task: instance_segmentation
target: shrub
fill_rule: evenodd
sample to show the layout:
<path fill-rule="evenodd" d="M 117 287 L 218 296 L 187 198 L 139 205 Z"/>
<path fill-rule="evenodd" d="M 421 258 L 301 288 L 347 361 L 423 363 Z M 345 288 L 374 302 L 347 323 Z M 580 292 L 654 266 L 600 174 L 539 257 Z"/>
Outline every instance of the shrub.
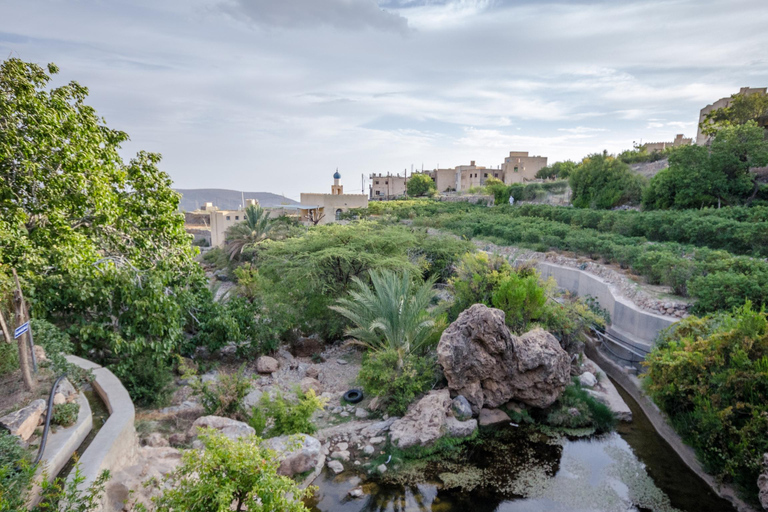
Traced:
<path fill-rule="evenodd" d="M 605 405 L 598 401 L 582 388 L 575 380 L 574 383 L 567 387 L 556 403 L 549 411 L 546 417 L 546 423 L 555 427 L 576 428 L 582 428 L 589 427 L 593 428 L 598 432 L 606 432 L 615 428 L 616 420 L 611 410 Z"/>
<path fill-rule="evenodd" d="M 449 281 L 454 293 L 454 301 L 449 310 L 449 320 L 455 320 L 461 312 L 473 305 L 478 303 L 492 306 L 493 295 L 500 282 L 512 274 L 512 268 L 502 257 L 480 253 L 467 253 L 457 265 L 455 277 Z"/>
<path fill-rule="evenodd" d="M 413 174 L 407 183 L 407 194 L 415 197 L 429 195 L 433 194 L 436 190 L 435 182 L 427 174 Z"/>
<path fill-rule="evenodd" d="M 73 425 L 77 420 L 80 406 L 77 402 L 70 403 L 56 404 L 53 408 L 53 414 L 51 420 L 53 424 L 65 427 Z"/>
<path fill-rule="evenodd" d="M 18 347 L 17 343 L 6 343 L 4 339 L 0 344 L 0 375 L 4 375 L 19 369 L 18 354 Z"/>
<path fill-rule="evenodd" d="M 529 272 L 514 272 L 500 281 L 494 291 L 492 297 L 493 306 L 505 312 L 507 325 L 514 331 L 519 333 L 526 332 L 531 321 L 538 320 L 544 315 L 547 298 L 545 289 L 540 283 L 540 274 L 534 270 Z"/>
<path fill-rule="evenodd" d="M 242 406 L 242 401 L 251 389 L 252 385 L 251 379 L 244 376 L 244 367 L 241 367 L 238 372 L 229 375 L 221 374 L 215 382 L 204 382 L 197 378 L 191 378 L 190 383 L 194 394 L 199 396 L 206 415 L 224 416 L 241 421 L 248 420 L 248 414 Z"/>
<path fill-rule="evenodd" d="M 276 392 L 273 397 L 266 393 L 261 397 L 260 406 L 252 410 L 249 424 L 256 430 L 257 434 L 269 437 L 296 434 L 310 434 L 315 432 L 316 426 L 312 423 L 311 418 L 314 413 L 323 409 L 327 403 L 327 399 L 318 397 L 313 389 L 309 389 L 306 393 L 297 388 L 295 400 L 284 398 L 281 392 Z"/>
<path fill-rule="evenodd" d="M 737 483 L 750 498 L 757 499 L 755 481 L 761 470 L 762 456 L 768 449 L 768 328 L 768 316 L 763 308 L 756 312 L 748 302 L 731 312 L 702 317 L 689 316 L 671 327 L 660 336 L 660 342 L 646 358 L 647 374 L 647 390 L 658 406 L 669 415 L 673 425 L 687 443 L 695 449 L 709 471 L 720 478 Z"/>
<path fill-rule="evenodd" d="M 308 512 L 301 500 L 311 494 L 312 489 L 302 489 L 290 478 L 278 475 L 279 462 L 274 452 L 266 448 L 258 437 L 252 436 L 232 440 L 207 428 L 199 437 L 206 449 L 186 451 L 183 455 L 181 465 L 163 479 L 161 496 L 153 498 L 154 510 L 158 512 L 182 511 L 191 512 L 228 511 L 233 505 L 235 511 L 248 510 L 266 512 Z"/>
<path fill-rule="evenodd" d="M 120 363 L 113 367 L 113 371 L 129 392 L 133 401 L 137 404 L 143 406 L 160 406 L 166 404 L 171 394 L 170 386 L 173 380 L 172 367 L 164 359 L 147 355 L 140 355 L 134 358 L 127 358 Z"/>
<path fill-rule="evenodd" d="M 436 383 L 438 379 L 438 371 L 435 356 L 422 356 L 411 354 L 403 358 L 401 367 L 398 365 L 399 357 L 397 352 L 392 349 L 365 354 L 358 378 L 368 396 L 379 397 L 381 408 L 390 415 L 397 416 L 403 415 L 415 398 L 431 389 Z"/>
<path fill-rule="evenodd" d="M 594 154 L 585 158 L 579 166 L 570 174 L 569 181 L 573 193 L 572 198 L 573 205 L 580 208 L 587 208 L 608 209 L 625 204 L 636 204 L 640 202 L 644 178 L 632 172 L 627 164 L 623 162 L 605 154 Z"/>

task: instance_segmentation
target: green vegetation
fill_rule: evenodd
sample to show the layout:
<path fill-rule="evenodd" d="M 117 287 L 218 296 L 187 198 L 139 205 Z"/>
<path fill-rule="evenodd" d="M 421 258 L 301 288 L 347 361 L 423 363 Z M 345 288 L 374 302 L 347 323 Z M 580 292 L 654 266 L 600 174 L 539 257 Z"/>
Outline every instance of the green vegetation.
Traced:
<path fill-rule="evenodd" d="M 262 395 L 259 407 L 253 407 L 249 423 L 256 431 L 257 435 L 268 437 L 297 434 L 313 434 L 317 429 L 310 419 L 314 413 L 322 410 L 327 403 L 327 399 L 318 397 L 313 389 L 308 389 L 306 393 L 296 388 L 295 397 L 285 398 L 278 390 L 272 397 L 267 393 Z"/>
<path fill-rule="evenodd" d="M 274 452 L 263 446 L 260 438 L 253 436 L 232 440 L 209 429 L 198 436 L 206 449 L 185 451 L 181 465 L 166 476 L 162 484 L 162 495 L 153 499 L 155 512 L 166 512 L 182 510 L 189 512 L 202 512 L 235 510 L 239 512 L 244 510 L 266 512 L 304 512 L 308 511 L 300 501 L 311 493 L 311 488 L 302 491 L 292 479 L 276 474 L 279 464 Z"/>
<path fill-rule="evenodd" d="M 701 125 L 702 131 L 707 135 L 716 135 L 720 129 L 733 126 L 737 126 L 760 120 L 764 121 L 766 116 L 768 116 L 768 96 L 764 93 L 755 93 L 748 95 L 737 94 L 731 96 L 731 101 L 729 106 L 711 111 L 705 118 Z"/>
<path fill-rule="evenodd" d="M 541 183 L 517 183 L 509 185 L 505 185 L 502 181 L 494 178 L 489 178 L 486 180 L 484 193 L 494 196 L 494 202 L 496 205 L 509 204 L 511 197 L 516 201 L 534 201 L 543 199 L 550 194 L 559 194 L 565 192 L 568 186 L 567 180 L 561 180 L 553 182 Z"/>
<path fill-rule="evenodd" d="M 609 209 L 622 205 L 633 204 L 640 204 L 644 178 L 632 172 L 627 164 L 604 153 L 587 156 L 582 162 L 569 176 L 569 183 L 572 190 L 572 201 L 573 205 L 580 208 Z"/>
<path fill-rule="evenodd" d="M 768 451 L 768 318 L 764 309 L 756 310 L 749 302 L 731 312 L 701 317 L 690 316 L 671 327 L 659 338 L 659 343 L 646 359 L 647 373 L 647 390 L 661 409 L 667 413 L 676 429 L 697 452 L 709 472 L 742 487 L 749 497 L 756 499 L 756 481 L 761 468 L 763 454 Z"/>
<path fill-rule="evenodd" d="M 249 205 L 245 211 L 244 220 L 230 227 L 226 233 L 226 252 L 228 253 L 230 260 L 240 257 L 244 249 L 254 246 L 265 239 L 273 227 L 273 223 L 269 217 L 269 213 L 259 206 Z"/>
<path fill-rule="evenodd" d="M 645 209 L 682 209 L 712 206 L 749 204 L 758 199 L 768 199 L 768 191 L 758 181 L 758 177 L 749 172 L 750 168 L 768 165 L 768 142 L 765 138 L 765 131 L 752 120 L 744 124 L 724 127 L 717 132 L 710 149 L 704 146 L 688 146 L 679 148 L 670 156 L 669 167 L 658 173 L 650 182 L 643 194 L 643 205 Z"/>
<path fill-rule="evenodd" d="M 242 401 L 251 389 L 252 385 L 251 379 L 244 376 L 244 366 L 237 372 L 230 375 L 222 374 L 213 382 L 205 382 L 186 372 L 185 378 L 188 378 L 194 393 L 199 396 L 206 415 L 224 416 L 241 421 L 247 420 L 250 413 L 243 408 Z"/>
<path fill-rule="evenodd" d="M 563 180 L 568 179 L 571 173 L 576 169 L 577 165 L 575 162 L 569 160 L 561 162 L 556 162 L 550 166 L 546 166 L 538 171 L 535 177 L 538 179 L 559 179 Z"/>
<path fill-rule="evenodd" d="M 77 420 L 79 412 L 80 406 L 77 402 L 72 403 L 54 404 L 53 413 L 51 420 L 52 424 L 64 427 L 68 427 L 74 424 Z"/>
<path fill-rule="evenodd" d="M 548 410 L 545 423 L 554 427 L 571 429 L 592 428 L 598 433 L 611 431 L 616 426 L 616 419 L 610 408 L 598 401 L 579 385 L 575 378 L 574 383 L 567 387 L 555 404 Z"/>
<path fill-rule="evenodd" d="M 636 145 L 634 149 L 624 151 L 618 154 L 617 158 L 627 164 L 644 163 L 655 162 L 669 157 L 682 147 L 669 147 L 662 151 L 656 151 L 648 152 L 648 151 L 645 145 Z"/>
<path fill-rule="evenodd" d="M 428 196 L 436 193 L 436 186 L 434 181 L 426 174 L 413 174 L 407 182 L 407 195 L 414 197 Z"/>
<path fill-rule="evenodd" d="M 365 354 L 358 378 L 368 396 L 378 397 L 380 409 L 393 416 L 400 416 L 404 414 L 409 406 L 416 398 L 433 388 L 439 379 L 439 371 L 434 354 L 421 355 L 411 353 L 401 356 L 395 349 L 386 349 Z"/>

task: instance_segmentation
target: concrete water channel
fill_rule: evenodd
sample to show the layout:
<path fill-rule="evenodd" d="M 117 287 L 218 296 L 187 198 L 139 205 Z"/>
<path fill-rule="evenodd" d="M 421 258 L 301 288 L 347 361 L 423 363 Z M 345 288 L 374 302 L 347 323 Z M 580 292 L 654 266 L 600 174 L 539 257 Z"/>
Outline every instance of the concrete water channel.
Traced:
<path fill-rule="evenodd" d="M 327 470 L 313 483 L 319 488 L 314 498 L 307 502 L 312 512 L 402 512 L 415 511 L 448 512 L 674 512 L 730 512 L 736 510 L 729 502 L 717 496 L 706 483 L 691 471 L 656 431 L 639 406 L 627 393 L 620 393 L 633 412 L 633 422 L 619 425 L 616 432 L 577 439 L 543 434 L 534 426 L 516 428 L 511 426 L 492 441 L 473 448 L 467 459 L 468 475 L 451 480 L 440 461 L 429 462 L 422 481 L 400 484 L 378 484 L 376 478 L 362 485 L 365 495 L 361 498 L 348 497 L 348 492 L 357 485 L 360 476 L 348 471 L 337 476 Z"/>

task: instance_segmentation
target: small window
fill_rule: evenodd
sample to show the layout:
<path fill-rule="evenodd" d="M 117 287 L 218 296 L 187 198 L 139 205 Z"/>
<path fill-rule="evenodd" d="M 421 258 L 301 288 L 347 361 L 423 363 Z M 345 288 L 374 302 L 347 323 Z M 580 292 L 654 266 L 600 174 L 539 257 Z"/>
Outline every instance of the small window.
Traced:
<path fill-rule="evenodd" d="M 231 220 L 230 216 L 226 216 L 226 220 L 228 221 Z"/>
<path fill-rule="evenodd" d="M 515 167 L 514 168 L 514 172 L 519 172 L 519 168 L 517 166 Z"/>
<path fill-rule="evenodd" d="M 239 216 L 235 216 L 235 220 L 239 220 Z"/>
<path fill-rule="evenodd" d="M 488 177 L 488 173 L 484 173 L 484 178 L 487 178 Z"/>
<path fill-rule="evenodd" d="M 379 181 L 375 181 L 375 184 L 378 185 L 379 185 Z"/>
<path fill-rule="evenodd" d="M 494 173 L 494 177 L 498 178 L 498 173 Z"/>
<path fill-rule="evenodd" d="M 385 181 L 385 184 L 388 184 L 388 181 Z"/>

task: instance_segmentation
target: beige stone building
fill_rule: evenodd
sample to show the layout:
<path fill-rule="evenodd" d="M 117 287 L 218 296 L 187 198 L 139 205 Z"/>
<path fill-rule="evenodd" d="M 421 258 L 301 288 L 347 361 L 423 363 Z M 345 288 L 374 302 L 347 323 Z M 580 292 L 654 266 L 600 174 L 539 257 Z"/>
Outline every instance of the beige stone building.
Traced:
<path fill-rule="evenodd" d="M 535 180 L 536 173 L 541 169 L 547 165 L 547 157 L 537 156 L 529 156 L 528 152 L 519 152 L 511 151 L 508 157 L 506 157 L 502 166 L 503 176 L 503 180 L 505 184 L 520 183 Z"/>
<path fill-rule="evenodd" d="M 694 139 L 690 138 L 687 138 L 682 134 L 677 134 L 675 138 L 672 142 L 656 142 L 646 143 L 642 145 L 646 150 L 646 153 L 661 152 L 668 148 L 682 146 L 687 145 L 691 145 Z"/>
<path fill-rule="evenodd" d="M 380 174 L 372 174 L 368 177 L 371 181 L 369 198 L 373 200 L 392 199 L 405 196 L 406 190 L 406 178 L 404 173 L 402 176 L 398 173 L 393 175 L 389 174 L 384 175 Z"/>
<path fill-rule="evenodd" d="M 237 210 L 220 210 L 210 205 L 213 209 L 210 213 L 211 243 L 211 247 L 219 247 L 224 245 L 226 238 L 226 231 L 233 225 L 243 221 L 245 218 L 245 209 L 251 206 L 259 206 L 259 202 L 254 199 L 245 199 L 245 208 Z M 206 203 L 207 207 L 211 203 Z"/>
<path fill-rule="evenodd" d="M 300 221 L 315 224 L 327 224 L 336 221 L 341 213 L 356 208 L 364 208 L 368 206 L 368 196 L 364 194 L 343 194 L 343 187 L 340 183 L 341 176 L 337 169 L 333 176 L 334 182 L 331 188 L 331 194 L 315 193 L 301 193 L 300 198 L 300 204 L 293 207 L 297 209 Z"/>
<path fill-rule="evenodd" d="M 705 119 L 706 115 L 715 110 L 730 106 L 733 97 L 728 97 L 726 98 L 722 98 L 711 104 L 701 109 L 699 118 L 698 129 L 696 140 L 696 145 L 707 145 L 711 142 L 711 138 L 703 133 L 701 126 Z M 757 93 L 762 94 L 766 94 L 768 88 L 758 88 L 742 87 L 736 95 L 749 95 Z"/>

